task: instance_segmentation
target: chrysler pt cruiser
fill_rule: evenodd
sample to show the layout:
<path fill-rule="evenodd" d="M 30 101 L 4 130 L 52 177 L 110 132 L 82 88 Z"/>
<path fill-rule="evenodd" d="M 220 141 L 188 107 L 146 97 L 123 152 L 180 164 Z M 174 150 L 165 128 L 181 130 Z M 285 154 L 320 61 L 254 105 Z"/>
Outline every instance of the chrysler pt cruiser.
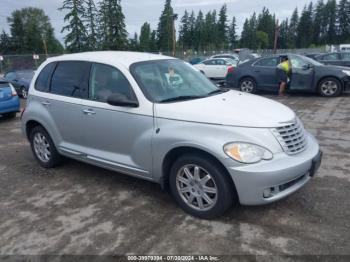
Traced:
<path fill-rule="evenodd" d="M 250 94 L 229 90 L 219 89 L 197 70 L 183 61 L 169 57 L 144 53 L 122 52 L 92 52 L 66 55 L 49 59 L 40 66 L 31 82 L 26 109 L 22 115 L 22 128 L 31 145 L 32 152 L 40 165 L 49 169 L 60 164 L 63 156 L 158 183 L 164 188 L 169 190 L 179 205 L 191 215 L 208 219 L 220 216 L 236 202 L 245 205 L 261 205 L 282 199 L 304 186 L 315 174 L 320 164 L 322 154 L 314 137 L 304 129 L 303 125 L 294 112 L 282 104 Z"/>

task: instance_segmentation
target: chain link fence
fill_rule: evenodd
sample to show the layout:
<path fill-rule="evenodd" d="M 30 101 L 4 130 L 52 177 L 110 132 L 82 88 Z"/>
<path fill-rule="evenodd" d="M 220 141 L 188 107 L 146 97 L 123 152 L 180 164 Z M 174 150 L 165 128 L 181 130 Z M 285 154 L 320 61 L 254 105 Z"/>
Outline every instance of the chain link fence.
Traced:
<path fill-rule="evenodd" d="M 50 55 L 42 54 L 28 54 L 26 55 L 0 55 L 0 76 L 10 70 L 18 70 L 29 69 L 36 70 L 40 65 L 43 62 L 49 57 L 57 56 L 62 54 L 48 54 Z M 194 58 L 198 57 L 204 59 L 210 57 L 214 55 L 228 53 L 233 53 L 233 50 L 220 50 L 208 51 L 204 50 L 200 51 L 189 50 L 187 51 L 176 51 L 175 57 L 188 61 Z M 326 47 L 322 48 L 296 49 L 281 49 L 276 51 L 277 54 L 288 53 L 303 54 L 320 53 L 327 52 Z M 249 52 L 258 54 L 262 56 L 270 56 L 274 54 L 274 50 L 268 49 L 270 50 L 249 50 Z M 173 52 L 153 52 L 153 53 L 166 55 L 173 56 Z"/>
<path fill-rule="evenodd" d="M 52 57 L 57 56 L 62 54 L 48 54 L 50 55 L 42 54 L 28 54 L 26 55 L 0 55 L 0 76 L 7 72 L 7 71 L 14 70 L 25 70 L 29 69 L 36 70 L 40 65 L 43 62 L 49 57 Z"/>

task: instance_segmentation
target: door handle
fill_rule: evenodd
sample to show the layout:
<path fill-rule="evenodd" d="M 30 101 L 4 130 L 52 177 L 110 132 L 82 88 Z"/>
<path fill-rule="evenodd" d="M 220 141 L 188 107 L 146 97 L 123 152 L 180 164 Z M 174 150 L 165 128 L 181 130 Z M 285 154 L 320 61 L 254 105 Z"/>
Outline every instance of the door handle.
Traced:
<path fill-rule="evenodd" d="M 87 115 L 93 115 L 97 113 L 93 110 L 91 109 L 90 109 L 85 109 L 84 108 L 83 113 Z"/>
<path fill-rule="evenodd" d="M 46 101 L 42 101 L 41 103 L 43 104 L 41 105 L 48 106 L 50 105 L 50 102 Z"/>

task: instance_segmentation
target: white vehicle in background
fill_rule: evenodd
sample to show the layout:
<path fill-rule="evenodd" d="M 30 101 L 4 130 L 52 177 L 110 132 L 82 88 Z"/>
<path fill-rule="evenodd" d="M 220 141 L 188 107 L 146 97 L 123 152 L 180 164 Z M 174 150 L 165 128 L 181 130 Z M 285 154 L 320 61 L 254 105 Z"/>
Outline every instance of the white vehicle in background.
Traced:
<path fill-rule="evenodd" d="M 211 59 L 218 58 L 228 58 L 233 60 L 237 62 L 238 65 L 239 60 L 239 56 L 236 54 L 224 53 L 226 54 L 220 54 L 214 55 L 210 57 Z"/>
<path fill-rule="evenodd" d="M 227 74 L 233 72 L 234 68 L 237 64 L 237 61 L 227 58 L 215 58 L 211 59 L 208 59 L 198 64 L 194 65 L 193 66 L 202 72 L 204 75 L 213 80 L 222 80 L 226 78 Z"/>
<path fill-rule="evenodd" d="M 350 44 L 341 44 L 339 47 L 340 52 L 349 52 L 350 50 Z"/>

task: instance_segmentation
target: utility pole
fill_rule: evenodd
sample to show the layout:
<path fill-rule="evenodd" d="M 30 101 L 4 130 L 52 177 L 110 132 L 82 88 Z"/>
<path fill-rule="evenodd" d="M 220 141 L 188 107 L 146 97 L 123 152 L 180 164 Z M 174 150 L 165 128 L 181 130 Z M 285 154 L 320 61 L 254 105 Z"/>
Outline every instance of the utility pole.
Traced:
<path fill-rule="evenodd" d="M 43 37 L 43 44 L 46 57 L 48 57 L 48 53 L 46 41 Z"/>
<path fill-rule="evenodd" d="M 173 14 L 173 18 L 172 16 L 173 20 L 173 57 L 175 57 L 176 53 L 176 36 L 175 21 L 177 20 L 178 16 L 178 14 Z"/>
<path fill-rule="evenodd" d="M 279 20 L 277 20 L 275 26 L 275 35 L 274 44 L 274 48 L 273 53 L 276 54 L 277 52 L 277 48 L 279 33 L 280 28 L 279 25 Z"/>

